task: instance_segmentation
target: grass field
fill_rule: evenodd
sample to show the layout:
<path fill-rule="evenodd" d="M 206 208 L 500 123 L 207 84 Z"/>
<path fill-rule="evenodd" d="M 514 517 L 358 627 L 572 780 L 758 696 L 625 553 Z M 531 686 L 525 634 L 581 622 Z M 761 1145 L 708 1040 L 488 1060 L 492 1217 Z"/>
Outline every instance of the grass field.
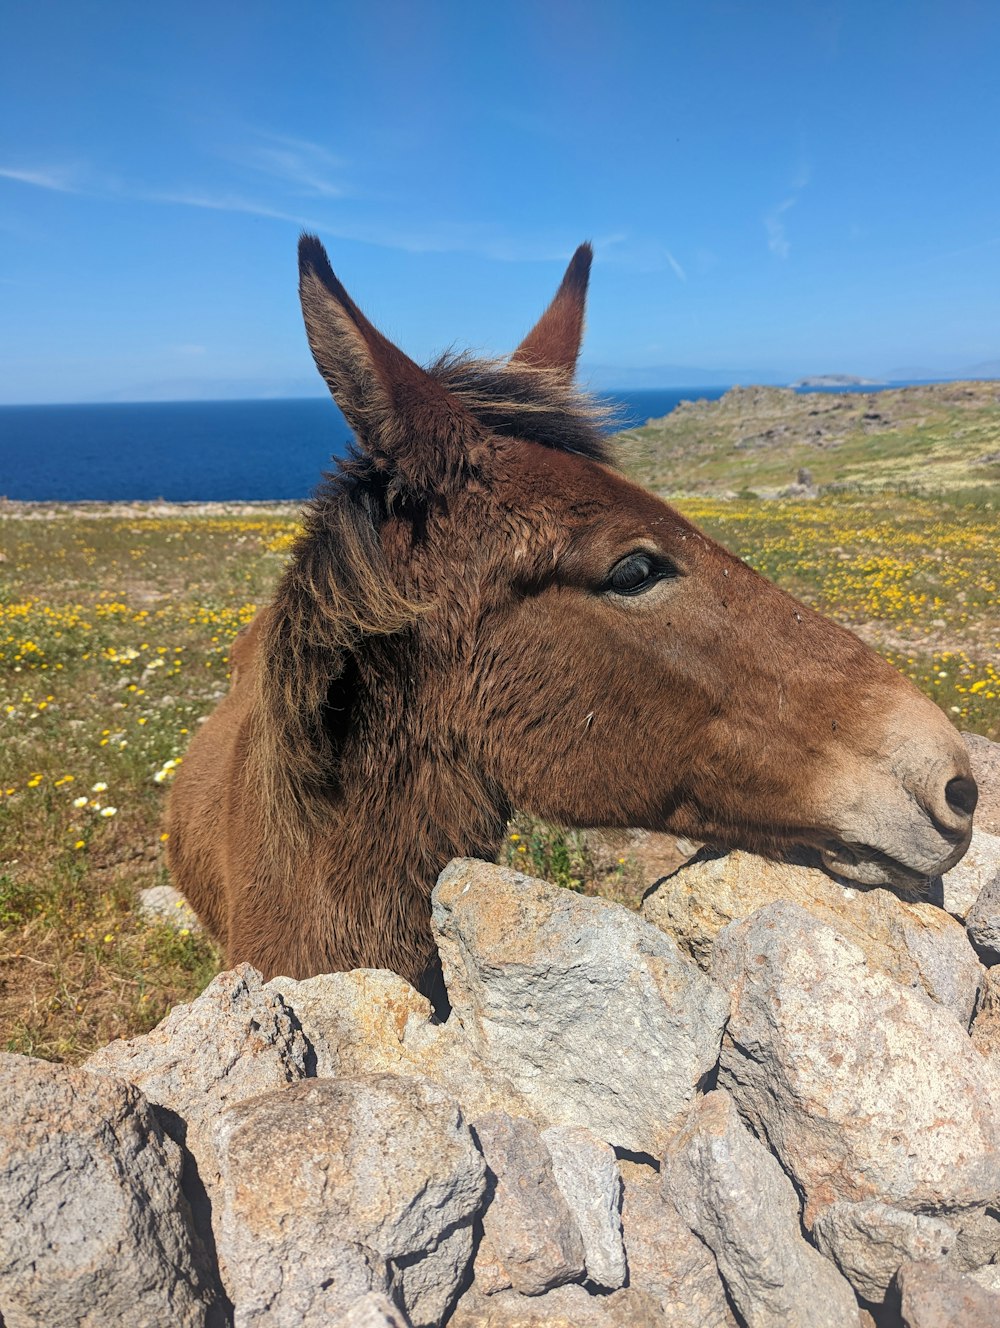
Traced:
<path fill-rule="evenodd" d="M 0 512 L 0 1047 L 73 1061 L 114 1036 L 148 1029 L 175 1003 L 194 995 L 217 968 L 219 955 L 194 929 L 147 925 L 135 912 L 137 890 L 165 881 L 161 816 L 164 793 L 198 723 L 227 687 L 227 645 L 264 599 L 280 568 L 296 523 L 292 508 L 241 510 L 26 508 L 7 505 Z M 1000 739 L 1000 503 L 988 492 L 935 499 L 910 495 L 830 496 L 812 502 L 691 499 L 678 503 L 689 516 L 800 597 L 855 627 L 936 699 L 958 724 Z M 515 862 L 575 885 L 588 869 L 565 844 L 523 821 L 505 850 Z"/>

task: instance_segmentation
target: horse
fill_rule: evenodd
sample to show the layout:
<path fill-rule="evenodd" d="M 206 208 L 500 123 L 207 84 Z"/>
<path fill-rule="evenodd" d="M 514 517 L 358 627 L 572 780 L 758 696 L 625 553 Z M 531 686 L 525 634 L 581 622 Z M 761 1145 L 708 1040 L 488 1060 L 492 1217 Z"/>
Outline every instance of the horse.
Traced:
<path fill-rule="evenodd" d="M 375 328 L 336 278 L 319 239 L 304 234 L 299 245 L 300 300 L 312 356 L 356 439 L 304 508 L 301 530 L 275 592 L 233 647 L 231 688 L 192 742 L 169 795 L 168 856 L 173 878 L 231 964 L 247 960 L 266 975 L 301 977 L 355 967 L 389 968 L 426 993 L 440 993 L 440 974 L 430 927 L 430 895 L 438 874 L 453 856 L 495 858 L 515 808 L 566 826 L 638 827 L 773 855 L 805 846 L 842 880 L 919 888 L 957 862 L 968 847 L 977 793 L 963 741 L 939 709 L 858 637 L 790 597 L 620 471 L 601 405 L 574 385 L 592 254 L 587 244 L 577 250 L 549 307 L 509 358 L 489 361 L 451 353 L 423 369 Z"/>

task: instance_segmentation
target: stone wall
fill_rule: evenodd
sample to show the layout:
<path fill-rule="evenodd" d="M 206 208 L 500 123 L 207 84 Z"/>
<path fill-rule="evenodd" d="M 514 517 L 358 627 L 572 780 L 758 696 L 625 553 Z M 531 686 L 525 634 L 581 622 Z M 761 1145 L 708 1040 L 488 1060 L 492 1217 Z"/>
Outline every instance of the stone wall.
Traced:
<path fill-rule="evenodd" d="M 816 869 L 769 863 L 749 855 L 700 856 L 656 886 L 638 914 L 489 864 L 459 859 L 441 874 L 432 913 L 453 1012 L 444 1024 L 398 976 L 371 970 L 265 983 L 246 965 L 223 975 L 149 1034 L 103 1048 L 76 1070 L 18 1056 L 0 1056 L 0 1314 L 6 1327 L 211 1325 L 454 1328 L 690 1328 L 894 1325 L 984 1328 L 1000 1318 L 1000 840 L 984 827 L 966 859 L 920 903 L 841 885 Z M 1000 749 L 988 744 L 975 753 L 986 808 L 998 806 Z"/>

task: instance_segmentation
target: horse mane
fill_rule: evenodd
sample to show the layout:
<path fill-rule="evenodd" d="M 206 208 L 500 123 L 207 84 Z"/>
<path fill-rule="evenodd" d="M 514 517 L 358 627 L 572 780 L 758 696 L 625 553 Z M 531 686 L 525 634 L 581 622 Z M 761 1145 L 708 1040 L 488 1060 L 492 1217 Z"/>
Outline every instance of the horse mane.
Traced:
<path fill-rule="evenodd" d="M 356 481 L 348 461 L 340 474 L 329 476 L 303 513 L 303 525 L 271 604 L 267 608 L 254 673 L 255 693 L 246 766 L 247 788 L 262 816 L 267 836 L 301 848 L 302 833 L 322 810 L 325 794 L 334 783 L 339 742 L 351 708 L 351 688 L 347 676 L 349 660 L 362 639 L 395 634 L 412 624 L 424 609 L 401 594 L 391 578 L 378 537 L 376 490 Z"/>

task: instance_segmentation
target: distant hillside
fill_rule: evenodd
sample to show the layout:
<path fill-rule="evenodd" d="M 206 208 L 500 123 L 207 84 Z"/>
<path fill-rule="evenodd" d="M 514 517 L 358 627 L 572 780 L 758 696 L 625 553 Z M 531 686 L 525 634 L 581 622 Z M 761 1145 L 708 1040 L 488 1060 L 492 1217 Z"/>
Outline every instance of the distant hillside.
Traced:
<path fill-rule="evenodd" d="M 665 492 L 721 494 L 751 490 L 763 496 L 776 496 L 800 478 L 813 487 L 843 486 L 868 490 L 904 484 L 931 491 L 1000 485 L 1000 381 L 969 381 L 930 384 L 875 392 L 799 394 L 782 387 L 733 388 L 717 401 L 684 402 L 668 416 L 622 434 L 629 446 L 629 470 L 645 485 Z"/>
<path fill-rule="evenodd" d="M 804 377 L 788 385 L 794 388 L 837 387 L 861 387 L 878 385 L 879 380 L 864 378 L 846 374 L 822 374 Z"/>

